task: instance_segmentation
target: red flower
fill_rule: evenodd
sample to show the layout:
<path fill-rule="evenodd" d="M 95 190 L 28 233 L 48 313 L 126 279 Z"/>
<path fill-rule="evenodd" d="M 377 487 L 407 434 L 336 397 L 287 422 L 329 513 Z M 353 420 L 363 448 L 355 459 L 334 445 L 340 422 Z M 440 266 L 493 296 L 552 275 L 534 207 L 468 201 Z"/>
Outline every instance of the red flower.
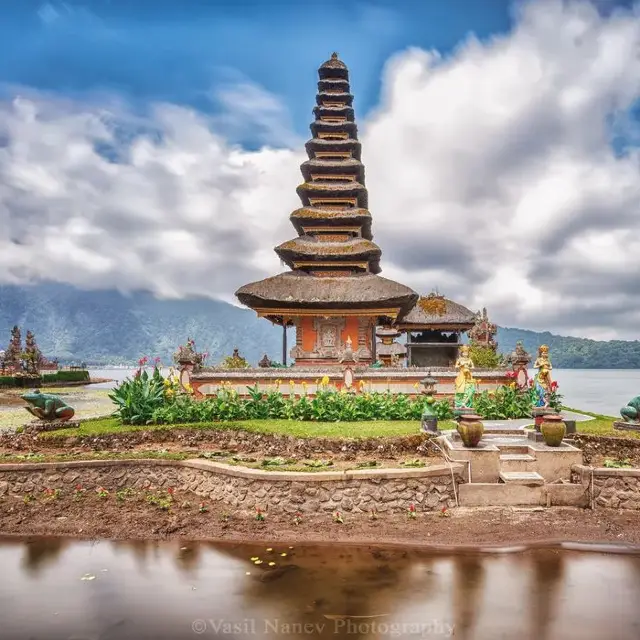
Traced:
<path fill-rule="evenodd" d="M 138 363 L 140 367 L 144 367 L 147 363 L 148 362 L 148 358 L 146 356 L 142 358 L 141 358 Z"/>
<path fill-rule="evenodd" d="M 551 391 L 554 392 L 556 391 L 558 387 L 558 383 L 556 381 L 552 381 L 552 382 L 550 386 Z"/>
<path fill-rule="evenodd" d="M 82 489 L 82 485 L 81 484 L 77 484 L 76 486 L 76 490 L 79 491 L 83 490 Z"/>
<path fill-rule="evenodd" d="M 506 378 L 511 380 L 516 378 L 516 373 L 513 371 L 508 371 L 505 375 Z"/>
<path fill-rule="evenodd" d="M 412 503 L 409 507 L 409 511 L 411 512 L 415 512 L 415 505 L 413 504 Z"/>
<path fill-rule="evenodd" d="M 171 496 L 173 496 L 175 491 L 175 489 L 171 487 L 167 489 L 167 493 Z"/>

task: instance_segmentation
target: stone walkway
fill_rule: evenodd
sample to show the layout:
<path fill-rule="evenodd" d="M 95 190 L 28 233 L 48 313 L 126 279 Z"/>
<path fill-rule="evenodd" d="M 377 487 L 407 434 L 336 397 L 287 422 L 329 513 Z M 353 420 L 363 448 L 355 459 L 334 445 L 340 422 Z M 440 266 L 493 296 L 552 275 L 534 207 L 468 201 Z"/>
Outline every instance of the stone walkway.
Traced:
<path fill-rule="evenodd" d="M 533 419 L 529 418 L 522 419 L 490 420 L 482 420 L 486 431 L 502 431 L 506 430 L 523 431 L 525 428 L 533 425 Z M 595 419 L 590 416 L 569 411 L 563 411 L 561 415 L 565 418 L 581 422 L 592 420 Z"/>

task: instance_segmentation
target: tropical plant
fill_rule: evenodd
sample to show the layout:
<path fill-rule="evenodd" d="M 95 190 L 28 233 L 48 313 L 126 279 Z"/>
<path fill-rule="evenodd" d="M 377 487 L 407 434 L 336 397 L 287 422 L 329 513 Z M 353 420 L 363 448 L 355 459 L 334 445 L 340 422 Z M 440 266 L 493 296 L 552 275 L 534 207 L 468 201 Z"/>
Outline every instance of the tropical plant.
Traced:
<path fill-rule="evenodd" d="M 109 393 L 109 397 L 117 407 L 114 415 L 118 417 L 126 424 L 147 424 L 151 422 L 155 410 L 161 408 L 171 396 L 165 398 L 165 380 L 156 364 L 150 376 L 145 367 L 148 359 L 144 358 L 139 363 L 139 367 L 134 376 L 126 379 Z"/>

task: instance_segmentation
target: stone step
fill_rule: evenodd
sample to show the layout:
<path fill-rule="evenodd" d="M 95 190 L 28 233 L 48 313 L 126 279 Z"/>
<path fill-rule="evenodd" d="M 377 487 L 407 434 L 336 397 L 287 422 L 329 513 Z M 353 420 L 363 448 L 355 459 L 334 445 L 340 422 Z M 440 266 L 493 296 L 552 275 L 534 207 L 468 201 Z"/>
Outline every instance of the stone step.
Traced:
<path fill-rule="evenodd" d="M 509 506 L 546 506 L 546 501 L 543 496 L 543 487 L 537 486 L 527 486 L 512 484 L 484 483 L 469 483 L 460 485 L 458 489 L 460 506 L 468 507 Z"/>
<path fill-rule="evenodd" d="M 543 486 L 527 486 L 518 484 L 478 483 L 459 484 L 458 491 L 459 505 L 464 507 L 537 506 L 567 506 L 586 507 L 589 503 L 588 488 L 577 484 L 547 484 Z"/>
<path fill-rule="evenodd" d="M 501 481 L 506 484 L 516 484 L 530 487 L 543 485 L 545 481 L 543 477 L 538 473 L 534 471 L 501 471 L 499 476 Z"/>
<path fill-rule="evenodd" d="M 501 454 L 529 454 L 529 445 L 516 445 L 502 444 L 496 443 L 496 445 L 500 451 Z"/>
<path fill-rule="evenodd" d="M 507 472 L 528 471 L 534 471 L 535 461 L 536 461 L 535 457 L 528 454 L 518 453 L 517 454 L 510 453 L 506 454 L 502 454 L 499 456 L 500 466 L 500 470 Z"/>

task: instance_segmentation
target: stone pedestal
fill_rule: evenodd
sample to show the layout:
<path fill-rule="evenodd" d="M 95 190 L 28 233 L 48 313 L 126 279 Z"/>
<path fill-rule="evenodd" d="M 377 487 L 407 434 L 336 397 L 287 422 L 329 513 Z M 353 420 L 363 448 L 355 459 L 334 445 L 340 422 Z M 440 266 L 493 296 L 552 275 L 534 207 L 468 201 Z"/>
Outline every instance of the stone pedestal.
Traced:
<path fill-rule="evenodd" d="M 434 417 L 430 418 L 422 418 L 421 425 L 421 431 L 425 433 L 432 434 L 439 434 L 438 423 L 438 419 Z"/>
<path fill-rule="evenodd" d="M 540 432 L 540 426 L 544 420 L 545 416 L 555 414 L 554 410 L 549 407 L 535 407 L 532 412 L 534 419 L 534 425 L 537 432 Z"/>
<path fill-rule="evenodd" d="M 59 420 L 48 421 L 36 420 L 23 425 L 24 433 L 36 433 L 78 427 L 80 426 L 80 420 L 69 420 L 65 421 Z"/>
<path fill-rule="evenodd" d="M 640 423 L 634 423 L 628 422 L 621 420 L 613 422 L 613 428 L 617 430 L 630 431 L 640 432 Z"/>

